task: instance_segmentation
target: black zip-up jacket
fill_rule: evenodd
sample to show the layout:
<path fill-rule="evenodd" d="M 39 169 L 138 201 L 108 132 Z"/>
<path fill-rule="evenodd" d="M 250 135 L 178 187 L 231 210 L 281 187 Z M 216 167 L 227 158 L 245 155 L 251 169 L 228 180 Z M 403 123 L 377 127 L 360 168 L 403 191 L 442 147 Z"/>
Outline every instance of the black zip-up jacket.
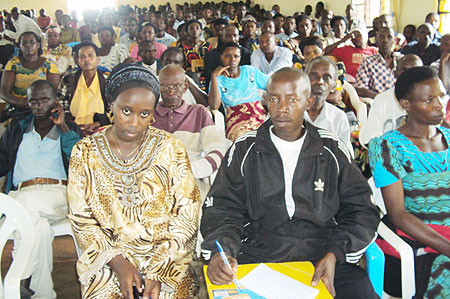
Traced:
<path fill-rule="evenodd" d="M 224 158 L 213 185 L 205 201 L 201 226 L 201 232 L 204 238 L 202 245 L 203 256 L 208 259 L 217 252 L 215 241 L 219 241 L 226 252 L 242 263 L 305 261 L 317 262 L 328 252 L 334 252 L 338 262 L 357 263 L 367 247 L 376 238 L 376 231 L 380 220 L 376 208 L 371 202 L 371 190 L 367 182 L 353 161 L 345 144 L 332 133 L 315 127 L 308 122 L 304 122 L 307 133 L 293 176 L 292 193 L 295 204 L 295 211 L 292 219 L 288 215 L 285 202 L 285 186 L 282 160 L 270 137 L 271 120 L 267 120 L 257 131 L 250 132 L 237 139 Z"/>

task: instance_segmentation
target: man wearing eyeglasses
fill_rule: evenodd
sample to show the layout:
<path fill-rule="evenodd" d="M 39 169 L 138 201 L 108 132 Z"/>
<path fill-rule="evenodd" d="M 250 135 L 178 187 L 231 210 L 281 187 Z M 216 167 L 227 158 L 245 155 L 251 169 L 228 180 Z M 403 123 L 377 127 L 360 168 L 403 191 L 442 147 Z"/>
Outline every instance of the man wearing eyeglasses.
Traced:
<path fill-rule="evenodd" d="M 67 171 L 72 147 L 80 140 L 81 132 L 74 123 L 66 123 L 64 109 L 56 102 L 56 90 L 50 82 L 45 80 L 39 80 L 32 83 L 27 92 L 27 103 L 32 114 L 21 120 L 14 119 L 10 122 L 0 140 L 0 177 L 6 176 L 6 193 L 23 205 L 30 215 L 36 235 L 35 241 L 30 259 L 26 266 L 21 286 L 21 292 L 22 298 L 29 298 L 34 292 L 35 298 L 56 298 L 51 275 L 53 265 L 52 244 L 54 234 L 50 225 L 65 218 L 68 212 L 66 195 Z"/>
<path fill-rule="evenodd" d="M 221 162 L 225 151 L 224 144 L 219 136 L 213 121 L 207 109 L 203 106 L 199 104 L 191 105 L 186 104 L 183 99 L 183 95 L 188 88 L 189 83 L 185 77 L 185 73 L 181 66 L 173 64 L 169 64 L 160 70 L 159 76 L 161 96 L 162 101 L 158 103 L 153 116 L 155 120 L 153 126 L 173 134 L 177 138 L 182 141 L 186 148 L 191 162 L 192 170 L 198 184 L 202 198 L 204 200 L 209 189 L 209 183 L 205 181 L 212 173 L 216 171 Z"/>

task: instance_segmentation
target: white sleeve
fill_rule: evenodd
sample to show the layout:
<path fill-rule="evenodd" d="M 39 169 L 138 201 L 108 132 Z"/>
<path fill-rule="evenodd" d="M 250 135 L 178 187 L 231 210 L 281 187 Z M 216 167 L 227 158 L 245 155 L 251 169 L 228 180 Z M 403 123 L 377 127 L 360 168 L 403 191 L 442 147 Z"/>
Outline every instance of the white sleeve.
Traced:
<path fill-rule="evenodd" d="M 386 115 L 385 106 L 382 99 L 378 96 L 376 96 L 371 107 L 366 124 L 360 129 L 359 136 L 359 140 L 362 145 L 367 145 L 372 138 L 380 136 L 383 134 L 383 120 L 385 119 L 384 115 Z"/>

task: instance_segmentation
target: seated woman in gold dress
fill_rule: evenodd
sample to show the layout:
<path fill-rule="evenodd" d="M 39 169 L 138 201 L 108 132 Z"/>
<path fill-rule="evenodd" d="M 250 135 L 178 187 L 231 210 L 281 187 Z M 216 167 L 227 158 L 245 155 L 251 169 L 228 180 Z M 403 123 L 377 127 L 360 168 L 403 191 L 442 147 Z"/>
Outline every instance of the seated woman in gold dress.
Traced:
<path fill-rule="evenodd" d="M 113 125 L 85 138 L 74 147 L 69 170 L 68 198 L 70 211 L 68 216 L 83 252 L 77 263 L 77 269 L 82 287 L 82 298 L 133 298 L 136 292 L 143 293 L 143 298 L 196 298 L 198 284 L 190 264 L 196 242 L 200 204 L 199 193 L 184 146 L 171 135 L 150 126 L 160 93 L 158 80 L 145 68 L 132 64 L 120 64 L 113 70 L 106 85 L 107 98 L 111 99 L 111 107 L 114 117 Z"/>

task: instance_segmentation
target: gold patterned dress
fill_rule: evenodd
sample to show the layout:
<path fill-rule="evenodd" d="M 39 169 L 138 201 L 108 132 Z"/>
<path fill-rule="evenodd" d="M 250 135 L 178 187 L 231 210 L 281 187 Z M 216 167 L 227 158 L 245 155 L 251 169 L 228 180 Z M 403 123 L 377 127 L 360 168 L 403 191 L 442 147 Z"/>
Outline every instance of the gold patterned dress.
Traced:
<path fill-rule="evenodd" d="M 69 171 L 68 195 L 69 209 L 69 218 L 83 252 L 77 263 L 77 270 L 82 287 L 83 298 L 122 298 L 117 276 L 107 265 L 112 258 L 120 254 L 134 265 L 145 279 L 151 279 L 162 283 L 160 298 L 196 298 L 198 284 L 190 264 L 196 242 L 200 204 L 199 193 L 185 149 L 181 142 L 163 131 L 154 128 L 150 128 L 135 158 L 129 161 L 120 160 L 112 152 L 106 137 L 106 129 L 83 139 L 73 148 Z"/>

